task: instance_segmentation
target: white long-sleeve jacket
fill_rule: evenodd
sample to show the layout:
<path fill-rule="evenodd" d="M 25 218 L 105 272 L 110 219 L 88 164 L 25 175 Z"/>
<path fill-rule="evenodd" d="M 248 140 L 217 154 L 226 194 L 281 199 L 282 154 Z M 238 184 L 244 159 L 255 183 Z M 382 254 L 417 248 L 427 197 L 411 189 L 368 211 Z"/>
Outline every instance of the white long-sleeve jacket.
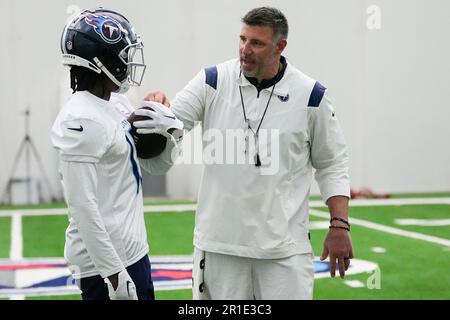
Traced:
<path fill-rule="evenodd" d="M 173 163 L 172 150 L 177 147 L 174 139 L 168 142 L 166 149 L 160 156 L 147 160 L 138 159 L 130 131 L 130 126 L 126 119 L 134 109 L 125 96 L 113 94 L 111 101 L 104 101 L 85 91 L 75 93 L 61 111 L 54 123 L 51 133 L 52 143 L 59 153 L 61 178 L 69 212 L 69 225 L 66 231 L 65 256 L 75 279 L 99 275 L 104 278 L 121 271 L 139 260 L 148 253 L 147 235 L 143 213 L 143 202 L 140 164 L 155 175 L 166 172 Z"/>
<path fill-rule="evenodd" d="M 287 257 L 296 254 L 312 252 L 309 240 L 308 201 L 312 176 L 312 167 L 316 169 L 316 176 L 324 201 L 336 195 L 349 196 L 348 158 L 345 141 L 334 110 L 324 87 L 288 63 L 283 77 L 275 86 L 264 89 L 260 92 L 240 73 L 239 61 L 235 59 L 201 71 L 175 98 L 171 108 L 189 131 L 197 122 L 201 122 L 203 133 L 203 149 L 204 169 L 199 196 L 195 227 L 194 245 L 202 250 L 246 257 L 273 259 Z M 239 88 L 241 88 L 246 116 L 253 131 L 257 130 L 272 91 L 272 96 L 257 140 L 248 128 L 244 118 Z M 255 153 L 259 153 L 262 166 L 257 168 L 252 161 Z M 242 154 L 248 157 L 248 161 L 242 161 Z"/>

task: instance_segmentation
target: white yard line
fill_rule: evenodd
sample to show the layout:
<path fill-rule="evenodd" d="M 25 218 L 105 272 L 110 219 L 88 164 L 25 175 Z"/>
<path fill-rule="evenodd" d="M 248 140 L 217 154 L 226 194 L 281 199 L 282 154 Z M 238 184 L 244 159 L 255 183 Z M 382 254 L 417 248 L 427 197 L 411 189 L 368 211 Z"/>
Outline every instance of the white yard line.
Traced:
<path fill-rule="evenodd" d="M 363 288 L 365 287 L 364 283 L 358 280 L 345 280 L 344 283 L 348 286 L 354 288 Z"/>
<path fill-rule="evenodd" d="M 428 226 L 432 227 L 437 226 L 449 226 L 450 224 L 450 219 L 395 219 L 394 222 L 399 225 L 414 226 Z"/>
<path fill-rule="evenodd" d="M 450 205 L 450 198 L 407 198 L 405 199 L 360 199 L 350 200 L 349 205 L 353 207 L 366 206 L 388 206 L 411 205 L 418 205 L 425 204 L 423 205 L 432 204 L 446 204 Z M 310 201 L 310 207 L 326 207 L 323 201 Z"/>
<path fill-rule="evenodd" d="M 195 204 L 191 204 L 187 205 L 158 205 L 144 206 L 144 212 L 176 212 L 195 211 L 198 205 Z M 67 208 L 58 208 L 54 209 L 28 209 L 20 210 L 22 216 L 46 216 L 63 215 L 67 215 Z M 12 216 L 14 212 L 17 212 L 17 210 L 0 210 L 0 217 L 8 217 Z"/>
<path fill-rule="evenodd" d="M 15 212 L 12 214 L 11 227 L 11 236 L 10 259 L 13 261 L 19 261 L 23 260 L 23 248 L 22 225 L 22 216 L 20 212 Z M 25 300 L 25 295 L 18 294 L 10 296 L 10 300 Z M 17 283 L 17 279 L 14 278 L 15 283 Z"/>
<path fill-rule="evenodd" d="M 19 210 L 21 212 L 22 216 L 44 216 L 63 215 L 67 215 L 67 208 L 58 208 L 56 209 L 27 209 Z M 13 215 L 13 213 L 17 212 L 18 210 L 0 210 L 0 217 L 9 217 Z"/>
<path fill-rule="evenodd" d="M 360 219 L 350 218 L 350 223 L 353 225 L 357 225 L 365 227 L 371 229 L 400 236 L 429 242 L 442 245 L 450 248 L 450 240 L 446 239 L 414 232 L 404 230 L 380 224 Z M 330 217 L 329 213 L 321 211 L 311 209 L 310 212 L 311 215 L 323 218 L 329 219 Z"/>
<path fill-rule="evenodd" d="M 197 207 L 197 204 L 192 204 L 188 205 L 167 205 L 149 206 L 145 206 L 144 208 L 144 212 L 180 212 L 195 211 Z"/>
<path fill-rule="evenodd" d="M 389 206 L 431 204 L 445 204 L 450 205 L 450 198 L 418 198 L 416 199 L 359 199 L 350 201 L 350 206 L 354 207 L 365 206 Z M 144 207 L 144 212 L 177 212 L 196 211 L 197 205 L 195 204 L 189 204 L 185 205 L 153 205 Z M 53 209 L 28 209 L 20 210 L 22 216 L 42 216 L 63 215 L 67 215 L 67 208 L 57 208 Z M 13 213 L 19 210 L 0 210 L 0 217 L 9 217 L 13 215 Z M 323 201 L 310 201 L 310 207 L 326 207 Z"/>
<path fill-rule="evenodd" d="M 23 250 L 22 227 L 22 216 L 20 212 L 14 212 L 12 216 L 11 225 L 11 240 L 10 255 L 10 259 L 14 261 L 19 261 L 23 259 Z"/>
<path fill-rule="evenodd" d="M 425 204 L 423 205 L 432 204 L 445 204 L 450 205 L 450 198 L 410 198 L 408 199 L 358 199 L 350 201 L 350 206 L 389 206 L 412 205 L 418 205 Z"/>

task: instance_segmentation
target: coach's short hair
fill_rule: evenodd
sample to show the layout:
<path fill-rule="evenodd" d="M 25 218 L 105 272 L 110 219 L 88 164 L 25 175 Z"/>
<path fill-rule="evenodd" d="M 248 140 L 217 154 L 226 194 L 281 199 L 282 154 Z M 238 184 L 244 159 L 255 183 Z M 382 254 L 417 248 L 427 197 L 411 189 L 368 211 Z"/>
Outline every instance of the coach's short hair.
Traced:
<path fill-rule="evenodd" d="M 287 40 L 289 29 L 288 22 L 284 14 L 278 9 L 271 7 L 260 7 L 251 10 L 242 18 L 242 22 L 250 26 L 267 26 L 271 27 L 274 33 L 274 38 L 286 38 Z"/>

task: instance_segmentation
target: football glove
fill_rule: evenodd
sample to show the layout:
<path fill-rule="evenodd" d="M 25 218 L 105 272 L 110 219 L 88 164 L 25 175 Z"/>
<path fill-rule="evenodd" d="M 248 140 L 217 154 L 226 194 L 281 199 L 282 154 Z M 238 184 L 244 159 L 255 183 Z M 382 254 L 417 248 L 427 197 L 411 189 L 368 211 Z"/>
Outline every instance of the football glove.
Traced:
<path fill-rule="evenodd" d="M 171 132 L 173 136 L 173 131 L 179 132 L 183 130 L 183 123 L 177 119 L 175 115 L 171 110 L 171 109 L 159 103 L 145 101 L 143 103 L 143 107 L 148 107 L 152 110 L 146 109 L 139 109 L 135 111 L 135 115 L 149 117 L 148 120 L 135 121 L 133 124 L 138 134 L 164 133 L 168 133 L 171 128 Z"/>
<path fill-rule="evenodd" d="M 129 275 L 126 269 L 118 273 L 118 285 L 116 290 L 114 290 L 113 286 L 108 278 L 105 278 L 104 280 L 108 287 L 108 293 L 111 300 L 138 300 L 135 284 Z"/>

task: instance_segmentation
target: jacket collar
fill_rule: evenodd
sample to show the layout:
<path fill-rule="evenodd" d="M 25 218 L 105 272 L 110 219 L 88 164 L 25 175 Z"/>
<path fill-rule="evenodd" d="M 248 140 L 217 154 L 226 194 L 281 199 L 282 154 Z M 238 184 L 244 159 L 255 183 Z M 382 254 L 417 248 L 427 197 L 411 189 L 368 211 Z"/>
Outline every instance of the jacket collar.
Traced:
<path fill-rule="evenodd" d="M 274 77 L 275 78 L 267 81 L 277 83 L 274 90 L 274 94 L 280 96 L 287 96 L 289 92 L 289 83 L 288 78 L 292 68 L 287 60 L 283 55 L 280 60 L 284 65 L 282 69 L 278 75 Z M 237 59 L 237 63 L 236 82 L 239 86 L 254 86 L 247 77 L 246 77 L 241 73 L 239 59 Z M 261 90 L 261 92 L 265 90 L 271 92 L 273 86 L 270 82 L 270 86 Z M 277 79 L 276 80 L 277 76 L 281 76 L 281 79 Z"/>

